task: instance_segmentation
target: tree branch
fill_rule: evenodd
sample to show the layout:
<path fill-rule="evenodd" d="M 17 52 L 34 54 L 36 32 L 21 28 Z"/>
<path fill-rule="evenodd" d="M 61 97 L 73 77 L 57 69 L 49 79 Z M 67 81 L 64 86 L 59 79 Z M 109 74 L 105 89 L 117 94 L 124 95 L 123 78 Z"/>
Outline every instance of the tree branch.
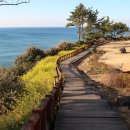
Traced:
<path fill-rule="evenodd" d="M 17 0 L 14 2 L 15 1 L 9 2 L 9 0 L 0 0 L 0 6 L 5 5 L 18 5 L 26 3 L 30 3 L 30 0 Z"/>

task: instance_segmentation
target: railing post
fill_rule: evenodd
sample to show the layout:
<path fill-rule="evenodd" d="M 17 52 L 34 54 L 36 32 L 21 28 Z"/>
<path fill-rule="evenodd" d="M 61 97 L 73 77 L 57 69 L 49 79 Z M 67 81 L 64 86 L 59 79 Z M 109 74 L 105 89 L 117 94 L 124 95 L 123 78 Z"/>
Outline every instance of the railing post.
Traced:
<path fill-rule="evenodd" d="M 37 112 L 32 115 L 36 115 L 35 114 L 39 115 L 39 118 L 36 123 L 34 127 L 34 130 L 42 130 L 42 118 L 38 112 Z M 34 121 L 32 120 L 36 120 L 36 116 L 33 116 L 35 117 L 31 120 L 29 121 L 32 122 Z"/>
<path fill-rule="evenodd" d="M 54 130 L 54 124 L 56 116 L 55 113 L 55 109 L 53 97 L 52 95 L 46 95 L 47 98 L 49 98 L 49 101 L 47 105 L 47 119 L 49 123 L 49 130 Z"/>
<path fill-rule="evenodd" d="M 58 79 L 59 81 L 59 72 L 58 67 L 56 67 L 56 71 Z"/>
<path fill-rule="evenodd" d="M 56 80 L 57 76 L 56 75 L 52 78 L 54 78 L 54 88 L 56 84 Z"/>
<path fill-rule="evenodd" d="M 34 114 L 32 114 L 32 115 L 28 120 L 26 124 L 20 129 L 22 130 L 42 130 L 41 127 L 41 122 L 40 115 L 36 113 Z"/>
<path fill-rule="evenodd" d="M 59 82 L 59 86 L 62 94 L 63 90 L 63 78 L 62 76 Z"/>
<path fill-rule="evenodd" d="M 47 101 L 46 98 L 42 100 L 38 108 L 35 109 L 34 108 L 32 112 L 37 114 L 39 114 L 41 122 L 40 123 L 41 123 L 40 129 L 38 129 L 38 130 L 48 130 L 48 126 L 47 125 L 49 124 L 47 123 Z M 36 130 L 37 130 L 37 129 Z"/>

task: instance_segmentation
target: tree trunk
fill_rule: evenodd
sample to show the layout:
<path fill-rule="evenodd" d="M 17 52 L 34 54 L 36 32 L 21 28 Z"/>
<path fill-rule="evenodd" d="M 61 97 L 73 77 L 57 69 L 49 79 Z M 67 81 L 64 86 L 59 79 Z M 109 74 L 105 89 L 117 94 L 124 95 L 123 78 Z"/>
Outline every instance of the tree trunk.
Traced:
<path fill-rule="evenodd" d="M 84 36 L 83 37 L 84 33 L 84 25 L 82 23 L 82 40 L 85 41 Z"/>
<path fill-rule="evenodd" d="M 81 31 L 82 39 L 84 42 L 83 33 L 84 25 L 83 20 L 84 22 L 83 16 L 82 14 L 82 18 L 81 27 Z"/>
<path fill-rule="evenodd" d="M 81 27 L 78 27 L 78 38 L 80 42 L 81 39 Z"/>

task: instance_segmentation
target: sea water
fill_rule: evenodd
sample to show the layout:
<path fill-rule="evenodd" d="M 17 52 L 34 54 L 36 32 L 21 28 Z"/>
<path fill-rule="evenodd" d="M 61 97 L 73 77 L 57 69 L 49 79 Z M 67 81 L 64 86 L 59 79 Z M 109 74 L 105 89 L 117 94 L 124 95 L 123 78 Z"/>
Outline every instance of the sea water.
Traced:
<path fill-rule="evenodd" d="M 12 65 L 15 60 L 17 56 L 21 54 L 28 48 L 34 46 L 45 50 L 52 47 L 61 41 L 68 41 L 73 42 L 77 40 L 77 32 L 76 28 L 0 28 L 0 66 L 3 67 L 8 67 Z"/>

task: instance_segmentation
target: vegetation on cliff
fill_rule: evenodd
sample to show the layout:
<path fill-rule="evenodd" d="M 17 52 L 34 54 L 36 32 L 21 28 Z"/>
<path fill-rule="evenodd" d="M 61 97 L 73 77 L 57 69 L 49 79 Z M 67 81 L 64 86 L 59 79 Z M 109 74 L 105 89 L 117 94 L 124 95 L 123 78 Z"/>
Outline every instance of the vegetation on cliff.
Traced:
<path fill-rule="evenodd" d="M 56 61 L 59 56 L 70 53 L 72 50 L 73 52 L 73 46 L 75 45 L 69 43 L 63 42 L 59 43 L 61 44 L 56 45 L 55 50 L 56 51 L 51 52 L 51 50 L 45 52 L 37 48 L 33 47 L 27 50 L 27 52 L 17 58 L 14 66 L 8 69 L 1 69 L 0 72 L 0 94 L 1 98 L 0 105 L 1 105 L 0 110 L 0 129 L 3 130 L 16 130 L 20 129 L 21 125 L 25 122 L 27 118 L 30 114 L 32 109 L 33 108 L 38 105 L 39 101 L 43 98 L 44 98 L 45 94 L 49 93 L 53 86 L 53 77 L 56 73 L 55 69 L 56 65 Z"/>

